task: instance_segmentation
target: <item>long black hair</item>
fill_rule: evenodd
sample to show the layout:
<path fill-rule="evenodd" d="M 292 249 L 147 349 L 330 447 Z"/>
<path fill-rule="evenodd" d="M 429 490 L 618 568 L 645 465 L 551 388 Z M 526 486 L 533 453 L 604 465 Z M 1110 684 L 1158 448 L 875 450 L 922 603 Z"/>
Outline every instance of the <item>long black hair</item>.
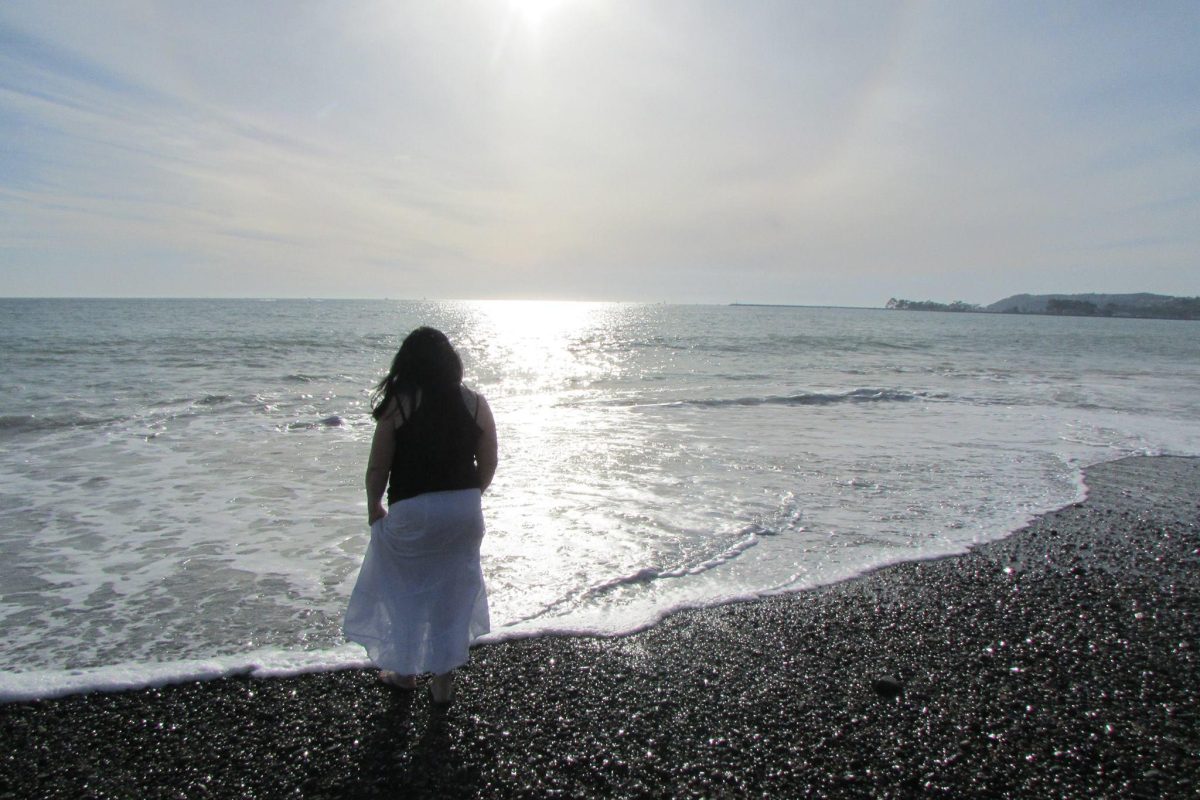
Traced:
<path fill-rule="evenodd" d="M 406 337 L 394 358 L 389 373 L 377 385 L 372 394 L 372 412 L 375 419 L 380 419 L 394 400 L 398 405 L 402 396 L 415 397 L 419 390 L 423 395 L 444 396 L 460 387 L 463 376 L 462 361 L 446 336 L 432 327 L 423 326 L 414 330 Z"/>
<path fill-rule="evenodd" d="M 443 491 L 481 487 L 477 455 L 483 431 L 477 420 L 478 400 L 470 411 L 462 385 L 463 369 L 462 361 L 444 334 L 432 328 L 421 326 L 407 336 L 395 356 L 389 374 L 375 387 L 372 414 L 383 425 L 390 425 L 386 415 L 394 411 L 399 414 L 393 431 L 395 451 L 389 475 L 388 504 L 429 491 Z"/>

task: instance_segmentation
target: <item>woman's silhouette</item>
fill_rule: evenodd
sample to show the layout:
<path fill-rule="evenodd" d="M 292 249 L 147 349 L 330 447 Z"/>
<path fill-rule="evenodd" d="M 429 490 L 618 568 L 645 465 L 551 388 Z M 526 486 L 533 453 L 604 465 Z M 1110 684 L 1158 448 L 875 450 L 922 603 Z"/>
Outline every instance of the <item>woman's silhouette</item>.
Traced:
<path fill-rule="evenodd" d="M 396 355 L 388 375 L 376 386 L 372 412 L 377 422 L 367 467 L 366 486 L 371 539 L 344 619 L 346 638 L 364 645 L 386 684 L 402 688 L 415 688 L 418 674 L 433 673 L 429 688 L 435 704 L 448 705 L 454 698 L 454 669 L 467 661 L 470 642 L 489 630 L 488 608 L 479 555 L 484 529 L 480 497 L 491 481 L 497 465 L 497 443 L 494 417 L 484 397 L 462 385 L 463 364 L 444 333 L 423 326 L 408 335 Z"/>

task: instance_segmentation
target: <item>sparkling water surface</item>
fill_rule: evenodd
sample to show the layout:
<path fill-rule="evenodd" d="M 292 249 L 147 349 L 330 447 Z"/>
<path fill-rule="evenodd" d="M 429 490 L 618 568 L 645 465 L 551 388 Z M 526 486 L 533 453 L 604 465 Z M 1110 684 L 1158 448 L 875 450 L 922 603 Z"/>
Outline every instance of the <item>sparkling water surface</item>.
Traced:
<path fill-rule="evenodd" d="M 514 302 L 87 300 L 2 300 L 0 350 L 0 684 L 97 668 L 157 669 L 216 658 L 229 665 L 303 657 L 324 667 L 354 660 L 340 634 L 340 618 L 368 538 L 363 476 L 370 435 L 369 394 L 407 330 L 424 323 L 445 330 L 464 357 L 468 383 L 488 396 L 498 420 L 502 463 L 485 501 L 484 562 L 496 638 L 552 632 L 622 633 L 651 623 L 675 608 L 805 588 L 850 577 L 885 563 L 950 554 L 1016 529 L 1032 515 L 1079 499 L 1082 466 L 1135 453 L 1200 454 L 1200 327 L 1187 322 L 831 309 Z"/>

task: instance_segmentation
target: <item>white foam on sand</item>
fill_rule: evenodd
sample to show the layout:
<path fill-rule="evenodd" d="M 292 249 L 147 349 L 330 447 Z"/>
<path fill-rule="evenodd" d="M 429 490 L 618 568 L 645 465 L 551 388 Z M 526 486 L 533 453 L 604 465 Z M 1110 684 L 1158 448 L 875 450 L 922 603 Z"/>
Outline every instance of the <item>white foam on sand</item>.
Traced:
<path fill-rule="evenodd" d="M 128 662 L 91 668 L 62 670 L 0 671 L 0 703 L 33 701 L 83 693 L 124 691 L 244 675 L 259 678 L 284 677 L 309 673 L 373 667 L 358 644 L 347 644 L 332 648 L 302 651 L 265 648 L 229 655 L 161 662 Z M 797 574 L 777 586 L 738 591 L 714 591 L 714 587 L 695 587 L 695 592 L 683 591 L 670 597 L 659 595 L 655 601 L 605 609 L 596 615 L 569 613 L 565 617 L 544 613 L 506 623 L 479 639 L 476 644 L 493 644 L 508 640 L 552 636 L 592 636 L 608 638 L 640 632 L 681 611 L 747 601 L 782 594 L 790 594 L 827 583 L 853 579 L 894 563 L 963 554 L 970 546 L 962 543 L 915 557 L 910 553 L 828 575 Z M 640 584 L 660 582 L 664 579 L 703 575 L 735 562 L 761 542 L 757 530 L 743 530 L 735 542 L 714 556 L 691 568 L 645 569 L 593 585 L 583 593 L 589 597 Z M 994 530 L 977 541 L 988 541 L 1013 533 L 1042 514 L 1066 505 L 1060 502 L 1013 515 L 1008 521 L 1007 533 Z M 1075 502 L 1083 501 L 1088 493 L 1082 470 L 1074 470 Z"/>
<path fill-rule="evenodd" d="M 284 677 L 308 673 L 370 667 L 360 646 L 346 645 L 332 650 L 291 652 L 271 649 L 211 658 L 152 663 L 131 662 L 94 668 L 71 670 L 43 670 L 27 672 L 0 672 L 0 702 L 22 702 L 60 697 L 71 694 L 121 691 L 241 675 L 263 678 Z"/>

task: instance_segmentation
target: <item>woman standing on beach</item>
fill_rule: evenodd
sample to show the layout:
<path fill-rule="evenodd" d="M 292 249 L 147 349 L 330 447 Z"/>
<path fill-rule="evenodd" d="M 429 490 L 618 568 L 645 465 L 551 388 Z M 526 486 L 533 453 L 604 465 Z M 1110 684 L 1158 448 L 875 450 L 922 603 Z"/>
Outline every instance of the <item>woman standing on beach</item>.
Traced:
<path fill-rule="evenodd" d="M 385 683 L 401 688 L 415 689 L 418 674 L 433 673 L 429 688 L 435 704 L 448 705 L 454 698 L 454 669 L 467 661 L 470 642 L 490 629 L 488 608 L 479 555 L 484 529 L 480 497 L 491 481 L 497 465 L 497 440 L 493 414 L 483 397 L 462 385 L 463 364 L 445 334 L 424 326 L 409 333 L 396 355 L 388 375 L 375 387 L 373 414 L 377 422 L 365 477 L 371 538 L 345 617 L 344 631 L 348 639 L 363 644 Z"/>

